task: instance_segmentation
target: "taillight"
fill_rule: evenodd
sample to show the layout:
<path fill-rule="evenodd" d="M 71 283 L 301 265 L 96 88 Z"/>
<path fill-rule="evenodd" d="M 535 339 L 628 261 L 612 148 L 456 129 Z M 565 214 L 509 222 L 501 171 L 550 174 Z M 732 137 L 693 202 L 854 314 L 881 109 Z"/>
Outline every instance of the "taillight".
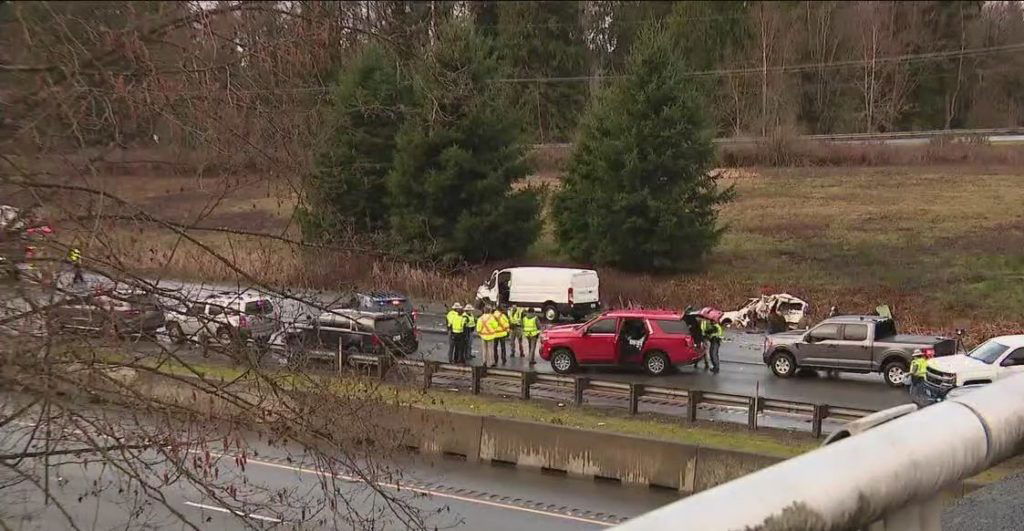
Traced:
<path fill-rule="evenodd" d="M 239 318 L 238 323 L 238 327 L 241 328 L 247 328 L 249 325 L 247 317 L 244 315 L 240 315 Z"/>
<path fill-rule="evenodd" d="M 379 337 L 375 334 L 371 336 L 371 346 L 375 347 L 379 347 L 383 344 L 382 343 Z"/>
<path fill-rule="evenodd" d="M 28 246 L 24 248 L 25 253 L 25 257 L 28 259 L 34 258 L 36 250 L 36 248 L 32 246 Z"/>
<path fill-rule="evenodd" d="M 572 287 L 569 287 L 567 291 L 568 299 L 568 304 L 572 305 L 573 303 L 574 295 L 574 291 Z"/>
<path fill-rule="evenodd" d="M 419 314 L 419 312 L 414 310 L 414 311 L 411 312 L 411 316 L 414 323 L 417 319 Z"/>
<path fill-rule="evenodd" d="M 935 349 L 931 348 L 924 348 L 926 349 L 921 349 L 922 354 L 926 357 L 934 357 L 935 353 Z"/>

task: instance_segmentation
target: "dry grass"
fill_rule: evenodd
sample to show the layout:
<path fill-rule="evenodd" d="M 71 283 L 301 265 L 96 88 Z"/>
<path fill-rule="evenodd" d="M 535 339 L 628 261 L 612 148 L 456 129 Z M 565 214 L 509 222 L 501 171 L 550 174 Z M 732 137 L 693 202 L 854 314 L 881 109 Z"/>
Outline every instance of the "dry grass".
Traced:
<path fill-rule="evenodd" d="M 853 166 L 866 167 L 889 166 L 920 166 L 982 164 L 994 164 L 1007 165 L 1024 163 L 1024 145 L 990 145 L 979 139 L 967 137 L 935 137 L 925 144 L 911 145 L 872 143 L 828 143 L 811 140 L 803 140 L 788 134 L 777 134 L 757 143 L 743 144 L 722 144 L 717 147 L 721 164 L 731 167 L 761 166 L 784 167 L 817 166 Z"/>

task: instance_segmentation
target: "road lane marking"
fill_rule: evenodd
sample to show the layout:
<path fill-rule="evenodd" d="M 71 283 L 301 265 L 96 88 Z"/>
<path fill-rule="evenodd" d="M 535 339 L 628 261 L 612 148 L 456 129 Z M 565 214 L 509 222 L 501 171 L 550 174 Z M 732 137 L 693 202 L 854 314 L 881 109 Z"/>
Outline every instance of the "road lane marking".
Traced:
<path fill-rule="evenodd" d="M 247 514 L 235 511 L 222 507 L 215 506 L 188 501 L 184 501 L 185 505 L 203 509 L 215 511 L 230 514 L 241 517 L 275 523 L 283 523 L 281 519 L 260 515 L 253 513 Z"/>
<path fill-rule="evenodd" d="M 581 517 L 506 504 L 452 494 L 426 488 L 380 482 L 374 484 L 376 485 L 396 490 L 403 490 L 466 502 L 511 510 L 515 510 L 545 516 L 586 523 L 603 527 L 610 527 L 617 524 Z M 355 483 L 363 483 L 363 479 L 334 473 L 327 473 L 307 468 L 254 459 L 246 457 L 246 464 L 252 464 L 320 476 L 327 476 Z M 210 452 L 213 456 L 236 458 L 235 455 Z"/>

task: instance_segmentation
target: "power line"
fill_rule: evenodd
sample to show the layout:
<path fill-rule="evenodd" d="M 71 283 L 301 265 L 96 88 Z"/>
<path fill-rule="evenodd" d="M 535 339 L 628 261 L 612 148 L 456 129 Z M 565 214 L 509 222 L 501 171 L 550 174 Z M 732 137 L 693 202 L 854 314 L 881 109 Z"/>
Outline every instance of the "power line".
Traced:
<path fill-rule="evenodd" d="M 878 58 L 802 64 L 767 67 L 752 67 L 732 69 L 720 69 L 686 72 L 681 75 L 692 77 L 699 77 L 731 75 L 762 74 L 766 72 L 773 73 L 786 73 L 837 68 L 844 68 L 874 64 L 903 63 L 975 56 L 1014 51 L 1024 50 L 1024 43 L 1007 45 L 968 49 L 882 57 Z M 493 82 L 522 83 L 546 83 L 571 82 L 620 78 L 625 76 L 619 75 L 602 75 L 598 76 L 578 76 L 494 79 Z"/>

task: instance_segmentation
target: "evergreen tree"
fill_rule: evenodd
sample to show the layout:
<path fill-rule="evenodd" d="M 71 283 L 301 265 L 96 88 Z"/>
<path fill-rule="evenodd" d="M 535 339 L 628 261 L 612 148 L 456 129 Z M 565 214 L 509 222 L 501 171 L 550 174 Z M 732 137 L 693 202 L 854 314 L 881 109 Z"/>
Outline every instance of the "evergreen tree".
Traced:
<path fill-rule="evenodd" d="M 306 236 L 315 239 L 331 239 L 355 233 L 363 235 L 387 231 L 389 219 L 386 178 L 392 167 L 396 136 L 408 113 L 408 106 L 411 102 L 411 84 L 397 59 L 380 46 L 370 44 L 341 75 L 334 90 L 331 110 L 326 121 L 330 129 L 322 147 L 315 157 L 314 169 L 307 182 L 307 206 L 301 213 L 302 227 Z"/>
<path fill-rule="evenodd" d="M 399 134 L 394 168 L 389 177 L 393 235 L 399 248 L 415 256 L 453 261 L 508 258 L 522 254 L 535 239 L 538 231 L 538 200 L 531 191 L 512 191 L 512 184 L 528 175 L 521 123 L 508 100 L 506 84 L 491 82 L 502 73 L 491 41 L 480 35 L 466 21 L 451 21 L 439 30 L 437 46 L 430 50 L 420 77 L 420 109 L 408 122 Z"/>
<path fill-rule="evenodd" d="M 714 155 L 710 129 L 701 108 L 697 84 L 684 74 L 687 70 L 675 50 L 672 37 L 659 27 L 642 30 L 624 66 L 623 77 L 615 80 L 600 96 L 585 118 L 563 185 L 553 204 L 556 234 L 566 252 L 576 260 L 616 266 L 632 270 L 673 270 L 697 265 L 716 242 L 722 230 L 717 223 L 717 207 L 732 198 L 732 189 L 721 190 L 711 171 Z"/>

